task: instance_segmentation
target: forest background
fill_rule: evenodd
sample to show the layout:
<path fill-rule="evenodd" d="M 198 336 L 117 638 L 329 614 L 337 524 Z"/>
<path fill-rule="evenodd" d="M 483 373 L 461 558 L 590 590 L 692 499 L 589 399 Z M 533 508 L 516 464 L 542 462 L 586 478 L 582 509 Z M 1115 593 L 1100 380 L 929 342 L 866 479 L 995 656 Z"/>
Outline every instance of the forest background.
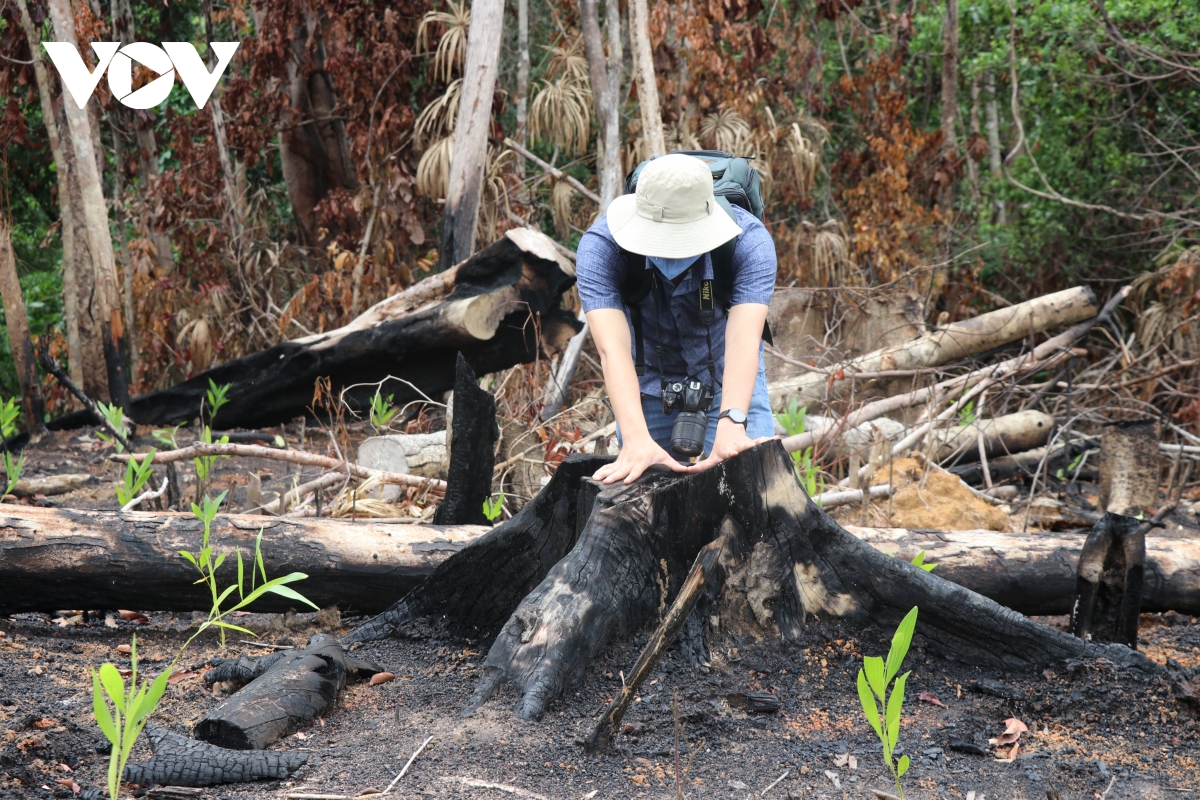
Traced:
<path fill-rule="evenodd" d="M 712 147 L 754 157 L 768 193 L 766 220 L 779 252 L 779 286 L 906 286 L 928 295 L 930 318 L 956 318 L 1084 282 L 1102 289 L 1139 275 L 1137 302 L 1161 322 L 1156 340 L 1200 349 L 1192 319 L 1200 297 L 1200 6 L 1188 0 L 985 0 L 977 2 L 822 0 L 582 1 L 513 0 L 504 5 L 499 52 L 476 246 L 528 222 L 572 249 L 599 209 L 573 182 L 610 199 L 619 174 L 661 147 Z M 128 391 L 135 394 L 174 384 L 213 365 L 283 340 L 344 325 L 366 307 L 452 262 L 442 229 L 472 8 L 468 1 L 240 0 L 0 0 L 0 259 L 9 236 L 32 336 L 45 337 L 89 395 L 109 399 L 114 346 L 128 363 Z M 207 41 L 242 42 L 210 104 L 199 110 L 179 84 L 161 108 L 134 112 L 115 101 L 103 80 L 86 112 L 72 118 L 55 71 L 35 43 L 75 38 L 88 53 L 90 41 L 191 41 L 207 61 Z M 0 333 L 0 398 L 21 394 L 8 336 Z M 53 381 L 43 380 L 48 416 L 67 410 L 70 400 Z M 514 151 L 507 137 L 563 172 L 556 178 Z M 656 118 L 644 101 L 650 62 L 660 107 Z M 1187 408 L 1195 387 L 1175 386 L 1172 404 Z M 96 160 L 69 170 L 59 169 L 82 151 Z M 134 87 L 154 77 L 139 66 Z"/>

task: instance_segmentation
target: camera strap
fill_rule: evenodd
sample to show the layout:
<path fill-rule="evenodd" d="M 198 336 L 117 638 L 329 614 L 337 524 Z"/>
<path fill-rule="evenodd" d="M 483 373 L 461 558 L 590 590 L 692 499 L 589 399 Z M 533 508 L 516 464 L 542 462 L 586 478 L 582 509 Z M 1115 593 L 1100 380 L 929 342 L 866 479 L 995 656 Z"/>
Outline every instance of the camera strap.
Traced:
<path fill-rule="evenodd" d="M 704 279 L 700 281 L 699 294 L 702 321 L 704 321 L 708 353 L 707 364 L 711 382 L 711 389 L 716 392 L 719 385 L 711 336 L 711 325 L 715 318 L 715 302 L 712 279 Z M 650 269 L 651 290 L 655 312 L 655 344 L 656 356 L 661 378 L 665 379 L 666 361 L 666 352 L 662 345 L 663 339 L 660 325 L 661 312 L 660 287 L 655 269 Z M 641 344 L 637 347 L 638 363 L 635 367 L 642 367 L 637 373 L 640 377 L 644 372 L 644 366 L 641 362 Z M 689 372 L 685 361 L 684 366 L 685 374 Z"/>

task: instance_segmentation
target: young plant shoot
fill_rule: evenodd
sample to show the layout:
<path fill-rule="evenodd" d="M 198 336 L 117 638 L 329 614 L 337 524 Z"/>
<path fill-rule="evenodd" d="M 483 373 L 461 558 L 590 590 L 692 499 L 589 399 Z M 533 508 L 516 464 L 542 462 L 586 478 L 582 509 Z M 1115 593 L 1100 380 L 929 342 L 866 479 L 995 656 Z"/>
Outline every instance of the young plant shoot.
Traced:
<path fill-rule="evenodd" d="M 17 433 L 16 422 L 20 415 L 20 404 L 15 397 L 11 397 L 0 406 L 0 438 L 6 440 Z M 3 453 L 3 463 L 5 471 L 4 491 L 0 493 L 0 502 L 4 501 L 3 496 L 11 492 L 19 480 L 24 464 L 24 454 L 15 459 L 10 451 L 6 448 Z"/>
<path fill-rule="evenodd" d="M 881 742 L 885 762 L 893 777 L 898 795 L 903 798 L 901 779 L 910 767 L 910 758 L 904 754 L 897 760 L 893 757 L 897 747 L 906 680 L 911 671 L 896 676 L 911 644 L 918 612 L 915 606 L 901 622 L 895 633 L 886 661 L 879 657 L 866 657 L 857 677 L 858 694 L 867 720 Z"/>

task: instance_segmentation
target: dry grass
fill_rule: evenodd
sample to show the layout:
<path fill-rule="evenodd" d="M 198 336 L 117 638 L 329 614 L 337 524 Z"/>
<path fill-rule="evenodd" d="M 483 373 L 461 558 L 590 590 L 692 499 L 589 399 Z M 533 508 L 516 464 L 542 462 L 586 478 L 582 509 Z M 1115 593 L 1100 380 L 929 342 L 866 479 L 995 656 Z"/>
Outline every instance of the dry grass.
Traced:
<path fill-rule="evenodd" d="M 830 219 L 819 227 L 807 221 L 801 223 L 795 239 L 795 257 L 799 265 L 797 277 L 803 285 L 820 286 L 845 286 L 862 284 L 862 276 L 850 256 L 849 233 L 841 221 Z"/>

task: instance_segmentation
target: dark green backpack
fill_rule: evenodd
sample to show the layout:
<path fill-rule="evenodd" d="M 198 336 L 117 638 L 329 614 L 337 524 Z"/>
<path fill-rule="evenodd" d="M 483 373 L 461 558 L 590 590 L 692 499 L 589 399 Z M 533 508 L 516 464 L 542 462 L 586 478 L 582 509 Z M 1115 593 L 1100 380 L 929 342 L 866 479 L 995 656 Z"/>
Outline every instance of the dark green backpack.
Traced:
<path fill-rule="evenodd" d="M 712 173 L 716 200 L 733 219 L 734 215 L 732 206 L 736 205 L 749 212 L 761 221 L 765 215 L 759 174 L 746 159 L 726 152 L 713 150 L 680 150 L 673 153 L 696 157 L 705 163 Z M 635 366 L 638 376 L 644 374 L 642 322 L 639 304 L 648 294 L 652 285 L 650 270 L 645 269 L 645 257 L 622 249 L 626 264 L 626 280 L 621 293 L 622 299 L 630 311 L 635 337 Z M 714 273 L 713 294 L 727 312 L 731 304 L 734 276 L 732 261 L 738 238 L 736 237 L 711 252 Z M 627 175 L 624 186 L 625 194 L 635 194 L 639 176 L 653 158 L 642 162 Z M 768 325 L 764 325 L 763 341 L 773 343 Z"/>

